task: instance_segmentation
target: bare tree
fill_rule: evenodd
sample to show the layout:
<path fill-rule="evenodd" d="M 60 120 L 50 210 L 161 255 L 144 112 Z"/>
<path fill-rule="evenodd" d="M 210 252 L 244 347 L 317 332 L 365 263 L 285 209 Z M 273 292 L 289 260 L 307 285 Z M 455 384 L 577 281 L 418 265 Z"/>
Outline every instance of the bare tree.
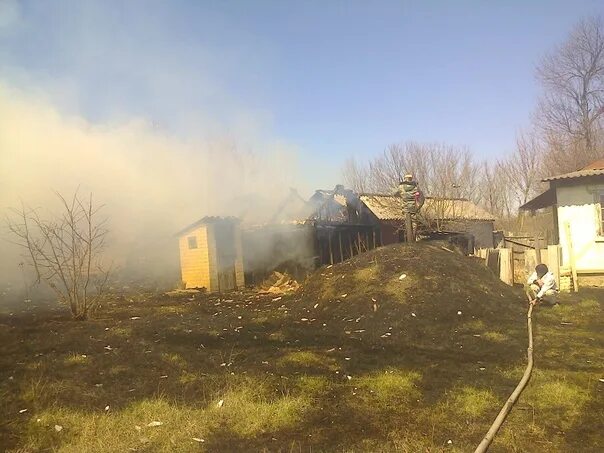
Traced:
<path fill-rule="evenodd" d="M 537 123 L 550 147 L 549 152 L 553 154 L 550 162 L 554 164 L 550 171 L 555 172 L 566 172 L 575 170 L 602 156 L 601 130 L 604 117 L 604 26 L 601 18 L 591 18 L 581 22 L 574 28 L 566 42 L 552 53 L 545 57 L 537 69 L 537 76 L 543 87 L 543 94 L 538 106 L 536 117 Z"/>
<path fill-rule="evenodd" d="M 507 217 L 511 216 L 510 192 L 508 183 L 506 173 L 502 168 L 502 164 L 498 162 L 491 163 L 484 161 L 481 167 L 481 180 L 482 194 L 478 203 L 497 218 Z"/>
<path fill-rule="evenodd" d="M 500 163 L 499 167 L 505 174 L 507 180 L 508 188 L 516 208 L 524 204 L 538 192 L 540 181 L 540 163 L 543 162 L 542 155 L 541 144 L 534 133 L 522 132 L 517 137 L 515 151 Z"/>
<path fill-rule="evenodd" d="M 474 200 L 479 196 L 479 166 L 468 149 L 437 144 L 426 144 L 413 142 L 389 145 L 382 154 L 371 160 L 363 173 L 357 171 L 355 175 L 362 175 L 366 179 L 365 186 L 368 190 L 385 193 L 394 191 L 402 177 L 407 173 L 413 173 L 424 193 L 430 196 L 445 198 L 466 198 Z"/>
<path fill-rule="evenodd" d="M 92 310 L 96 308 L 105 288 L 110 270 L 103 268 L 101 260 L 107 234 L 106 219 L 98 219 L 98 214 L 102 206 L 94 206 L 91 193 L 88 200 L 82 200 L 76 192 L 69 201 L 60 194 L 56 194 L 61 203 L 61 212 L 46 219 L 41 218 L 38 211 L 22 205 L 21 209 L 12 209 L 12 215 L 7 220 L 8 228 L 16 239 L 15 243 L 23 247 L 27 261 L 33 266 L 38 283 L 44 280 L 55 293 L 60 301 L 68 305 L 74 318 L 79 319 L 86 319 Z"/>
<path fill-rule="evenodd" d="M 390 144 L 381 155 L 369 162 L 368 169 L 369 185 L 373 191 L 386 193 L 391 192 L 396 188 L 406 171 L 406 150 L 404 145 L 398 144 Z"/>
<path fill-rule="evenodd" d="M 342 177 L 343 175 L 345 185 L 358 193 L 368 192 L 369 188 L 368 167 L 358 163 L 354 158 L 350 158 L 345 163 L 342 172 Z"/>

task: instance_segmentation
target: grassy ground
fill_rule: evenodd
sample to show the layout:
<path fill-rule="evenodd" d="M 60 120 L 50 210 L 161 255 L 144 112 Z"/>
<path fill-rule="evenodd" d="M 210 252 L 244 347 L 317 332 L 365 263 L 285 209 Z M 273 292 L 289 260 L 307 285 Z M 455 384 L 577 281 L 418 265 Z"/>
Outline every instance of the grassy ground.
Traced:
<path fill-rule="evenodd" d="M 115 452 L 120 451 L 403 451 L 470 451 L 477 445 L 524 371 L 526 339 L 523 296 L 499 283 L 484 266 L 435 247 L 387 247 L 319 271 L 308 280 L 301 292 L 278 300 L 249 291 L 221 296 L 199 294 L 178 299 L 143 293 L 111 297 L 93 321 L 72 322 L 64 311 L 29 307 L 0 314 L 0 445 L 9 451 Z M 535 314 L 535 370 L 531 382 L 492 446 L 492 451 L 604 451 L 604 368 L 604 324 L 602 313 L 604 290 L 566 296 L 557 308 L 538 307 Z"/>

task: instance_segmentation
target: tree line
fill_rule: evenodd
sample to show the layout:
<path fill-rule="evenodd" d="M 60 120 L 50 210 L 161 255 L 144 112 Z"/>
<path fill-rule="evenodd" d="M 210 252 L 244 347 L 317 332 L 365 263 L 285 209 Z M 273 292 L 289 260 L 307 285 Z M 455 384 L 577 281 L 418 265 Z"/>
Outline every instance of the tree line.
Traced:
<path fill-rule="evenodd" d="M 536 68 L 536 77 L 540 87 L 540 93 L 530 122 L 525 129 L 517 134 L 515 149 L 504 158 L 484 161 L 476 158 L 468 148 L 435 143 L 420 143 L 413 141 L 391 144 L 379 155 L 365 162 L 350 159 L 343 165 L 343 176 L 346 184 L 357 192 L 388 192 L 393 190 L 406 172 L 413 172 L 426 194 L 436 197 L 467 198 L 480 205 L 500 219 L 515 217 L 518 207 L 528 201 L 543 189 L 541 179 L 545 177 L 575 171 L 604 156 L 604 24 L 600 16 L 579 21 L 563 43 L 544 56 Z"/>

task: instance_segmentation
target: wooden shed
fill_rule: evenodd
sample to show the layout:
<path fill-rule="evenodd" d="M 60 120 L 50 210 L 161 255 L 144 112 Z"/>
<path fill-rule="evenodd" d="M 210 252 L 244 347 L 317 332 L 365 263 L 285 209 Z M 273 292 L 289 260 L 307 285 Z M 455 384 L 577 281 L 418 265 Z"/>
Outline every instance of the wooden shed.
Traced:
<path fill-rule="evenodd" d="M 178 233 L 180 254 L 181 278 L 184 283 L 185 288 L 205 288 L 210 292 L 222 292 L 244 287 L 244 277 L 240 221 L 235 218 L 205 217 L 190 225 Z"/>

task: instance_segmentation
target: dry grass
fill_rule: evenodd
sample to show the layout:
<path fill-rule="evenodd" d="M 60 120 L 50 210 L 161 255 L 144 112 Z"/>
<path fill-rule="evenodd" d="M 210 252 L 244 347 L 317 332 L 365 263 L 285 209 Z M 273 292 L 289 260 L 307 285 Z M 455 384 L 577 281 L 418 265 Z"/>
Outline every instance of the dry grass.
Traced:
<path fill-rule="evenodd" d="M 373 271 L 374 262 L 330 268 L 331 293 L 350 295 L 339 302 L 315 293 L 288 296 L 279 301 L 249 293 L 229 294 L 229 303 L 219 296 L 201 295 L 189 302 L 145 295 L 132 302 L 119 298 L 107 302 L 100 318 L 75 323 L 59 312 L 0 314 L 0 445 L 8 451 L 104 452 L 129 451 L 395 451 L 406 452 L 471 451 L 478 443 L 524 371 L 526 343 L 522 305 L 517 316 L 508 312 L 516 306 L 492 294 L 492 305 L 469 301 L 485 279 L 462 279 L 440 300 L 431 280 L 413 279 L 415 270 L 407 271 L 413 285 L 395 297 L 386 290 L 378 292 L 379 309 L 374 313 L 370 296 L 379 290 L 371 279 L 384 278 L 384 286 L 398 284 L 401 271 L 394 257 L 384 256 Z M 539 307 L 535 314 L 535 375 L 496 439 L 492 451 L 603 451 L 604 409 L 601 359 L 604 353 L 603 291 L 565 297 L 560 308 Z M 434 272 L 446 273 L 446 262 Z M 425 294 L 414 292 L 420 282 Z M 345 279 L 335 280 L 347 268 Z"/>

